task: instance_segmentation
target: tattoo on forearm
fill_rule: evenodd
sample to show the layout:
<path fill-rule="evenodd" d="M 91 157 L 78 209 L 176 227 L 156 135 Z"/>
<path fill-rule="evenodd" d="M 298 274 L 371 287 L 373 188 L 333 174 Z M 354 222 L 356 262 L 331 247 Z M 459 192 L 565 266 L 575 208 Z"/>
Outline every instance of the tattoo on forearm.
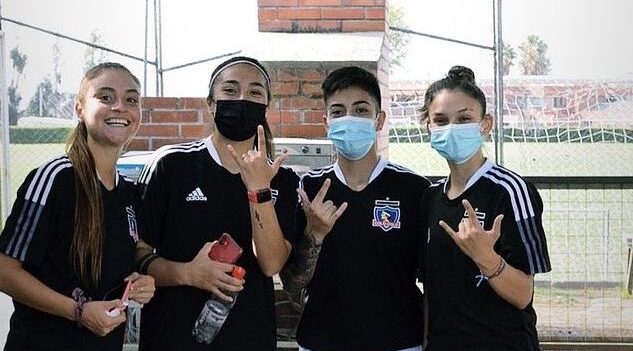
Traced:
<path fill-rule="evenodd" d="M 280 275 L 284 288 L 292 302 L 300 309 L 303 303 L 303 291 L 314 275 L 321 248 L 321 244 L 316 242 L 312 235 L 306 234 L 298 245 L 296 258 L 281 271 Z"/>
<path fill-rule="evenodd" d="M 263 222 L 261 221 L 259 213 L 256 210 L 255 213 L 255 217 L 260 228 L 261 229 L 263 230 Z"/>

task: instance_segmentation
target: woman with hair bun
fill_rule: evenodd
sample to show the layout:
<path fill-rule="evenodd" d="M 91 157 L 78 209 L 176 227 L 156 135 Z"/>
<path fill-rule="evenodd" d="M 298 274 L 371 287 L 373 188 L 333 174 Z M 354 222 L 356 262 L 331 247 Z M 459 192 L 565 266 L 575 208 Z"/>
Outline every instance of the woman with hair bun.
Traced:
<path fill-rule="evenodd" d="M 422 213 L 428 214 L 424 221 L 429 233 L 426 243 L 427 259 L 424 269 L 424 284 L 429 306 L 428 337 L 428 350 L 539 350 L 535 312 L 532 306 L 534 274 L 551 271 L 545 236 L 541 220 L 543 207 L 542 201 L 535 187 L 516 173 L 496 164 L 484 156 L 481 148 L 483 139 L 493 128 L 493 118 L 486 113 L 486 102 L 484 94 L 476 84 L 473 71 L 463 66 L 452 67 L 446 77 L 433 83 L 427 90 L 421 113 L 431 137 L 431 147 L 447 160 L 450 171 L 449 176 L 436 182 L 424 195 L 422 202 Z"/>

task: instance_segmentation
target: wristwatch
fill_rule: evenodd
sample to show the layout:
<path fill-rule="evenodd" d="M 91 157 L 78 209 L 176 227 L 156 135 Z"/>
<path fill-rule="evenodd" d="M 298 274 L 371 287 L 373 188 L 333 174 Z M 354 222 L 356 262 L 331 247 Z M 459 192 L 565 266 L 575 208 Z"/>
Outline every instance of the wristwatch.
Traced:
<path fill-rule="evenodd" d="M 270 188 L 266 188 L 264 189 L 260 189 L 256 191 L 248 191 L 248 198 L 250 202 L 255 203 L 264 203 L 270 201 L 272 198 L 272 193 Z"/>

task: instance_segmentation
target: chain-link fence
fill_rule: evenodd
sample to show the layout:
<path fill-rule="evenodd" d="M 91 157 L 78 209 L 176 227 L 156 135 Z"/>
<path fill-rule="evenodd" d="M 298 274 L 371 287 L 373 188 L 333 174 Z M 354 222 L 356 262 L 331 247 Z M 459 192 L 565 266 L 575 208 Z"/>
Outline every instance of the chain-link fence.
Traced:
<path fill-rule="evenodd" d="M 633 298 L 625 286 L 631 278 L 628 240 L 633 237 L 633 168 L 633 86 L 633 81 L 558 80 L 537 78 L 505 81 L 503 158 L 505 166 L 531 179 L 538 187 L 545 206 L 543 218 L 553 270 L 549 273 L 536 276 L 535 305 L 539 318 L 538 327 L 542 339 L 561 341 L 633 341 Z M 419 122 L 417 110 L 422 104 L 427 82 L 392 85 L 389 127 L 390 142 L 389 153 L 391 159 L 428 176 L 444 176 L 448 174 L 446 162 L 430 148 L 427 127 Z M 488 111 L 492 111 L 493 91 L 490 83 L 481 81 L 481 87 L 487 95 Z M 494 158 L 494 144 L 488 141 L 485 146 L 490 157 Z"/>
<path fill-rule="evenodd" d="M 633 221 L 629 215 L 633 209 L 633 183 L 624 179 L 618 183 L 615 177 L 609 183 L 589 182 L 558 184 L 543 177 L 537 185 L 543 198 L 545 209 L 543 217 L 553 271 L 536 277 L 535 304 L 539 317 L 538 324 L 541 338 L 549 340 L 582 341 L 633 341 L 633 298 L 625 288 L 631 272 L 627 256 L 631 253 L 626 241 L 633 237 Z"/>
<path fill-rule="evenodd" d="M 18 119 L 17 124 L 9 126 L 9 143 L 2 146 L 9 148 L 10 191 L 9 204 L 15 199 L 15 193 L 29 171 L 64 152 L 66 140 L 70 132 L 76 123 L 73 110 L 68 108 L 68 100 L 60 101 L 53 95 L 51 99 L 43 101 L 43 104 L 48 105 L 48 114 L 44 116 L 25 116 Z M 68 97 L 69 100 L 74 101 L 74 97 Z"/>

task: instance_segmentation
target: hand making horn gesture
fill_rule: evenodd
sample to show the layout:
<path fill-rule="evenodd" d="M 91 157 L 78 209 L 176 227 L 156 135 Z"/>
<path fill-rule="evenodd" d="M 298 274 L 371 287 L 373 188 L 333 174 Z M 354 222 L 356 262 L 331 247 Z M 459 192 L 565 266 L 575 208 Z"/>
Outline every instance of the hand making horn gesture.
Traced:
<path fill-rule="evenodd" d="M 311 234 L 314 238 L 316 242 L 320 244 L 328 233 L 329 233 L 339 217 L 344 213 L 348 205 L 345 201 L 339 207 L 335 206 L 331 200 L 323 201 L 331 183 L 329 178 L 324 181 L 322 186 L 311 202 L 303 189 L 297 189 L 301 199 L 302 207 L 305 213 L 307 221 L 306 229 L 306 233 Z"/>
<path fill-rule="evenodd" d="M 491 230 L 484 230 L 476 215 L 475 211 L 469 202 L 465 198 L 462 202 L 468 216 L 467 218 L 463 218 L 458 227 L 457 233 L 444 221 L 440 221 L 439 224 L 452 238 L 459 248 L 477 264 L 493 256 L 497 256 L 494 250 L 494 246 L 500 235 L 501 223 L 504 215 L 498 215 L 495 219 Z"/>
<path fill-rule="evenodd" d="M 266 140 L 263 126 L 259 125 L 257 129 L 258 141 L 257 150 L 251 150 L 239 156 L 231 145 L 227 145 L 227 149 L 238 165 L 240 169 L 240 173 L 242 180 L 249 191 L 255 191 L 270 187 L 270 182 L 277 173 L 281 165 L 287 157 L 287 150 L 283 150 L 282 154 L 276 158 L 272 163 L 269 163 L 266 151 Z"/>

